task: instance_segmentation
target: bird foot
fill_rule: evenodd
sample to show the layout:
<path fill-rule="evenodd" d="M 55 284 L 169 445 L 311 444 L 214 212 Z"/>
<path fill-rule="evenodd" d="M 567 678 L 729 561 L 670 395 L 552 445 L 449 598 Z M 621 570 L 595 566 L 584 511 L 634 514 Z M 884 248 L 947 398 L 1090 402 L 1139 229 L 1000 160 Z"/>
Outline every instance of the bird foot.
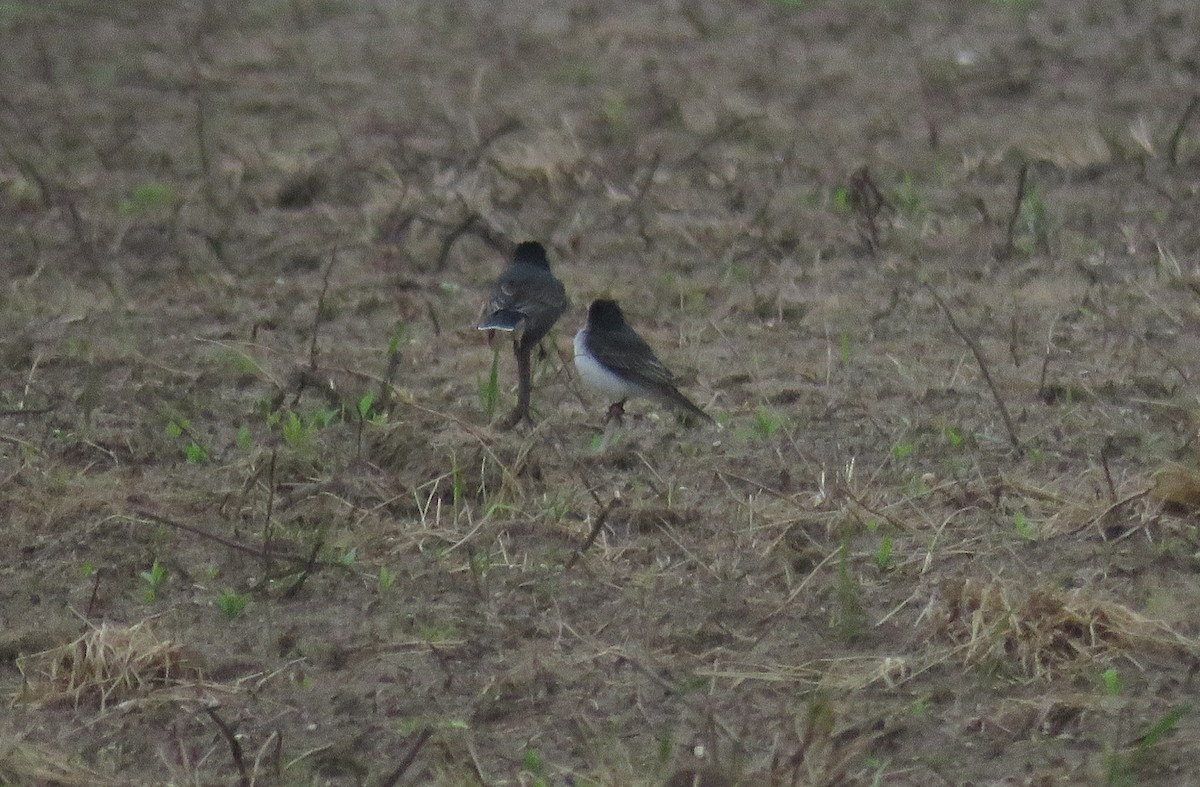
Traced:
<path fill-rule="evenodd" d="M 604 422 L 605 426 L 610 422 L 614 421 L 619 425 L 623 425 L 624 420 L 624 408 L 625 399 L 609 406 Z"/>
<path fill-rule="evenodd" d="M 498 424 L 499 428 L 504 431 L 511 430 L 524 421 L 532 425 L 533 420 L 528 410 L 520 407 L 516 407 Z"/>

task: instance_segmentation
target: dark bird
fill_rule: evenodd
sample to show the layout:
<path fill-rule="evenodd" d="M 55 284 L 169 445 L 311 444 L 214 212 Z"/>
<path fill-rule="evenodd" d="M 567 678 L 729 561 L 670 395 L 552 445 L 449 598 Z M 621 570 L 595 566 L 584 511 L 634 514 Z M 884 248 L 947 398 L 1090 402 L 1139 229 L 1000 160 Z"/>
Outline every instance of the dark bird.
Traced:
<path fill-rule="evenodd" d="M 590 305 L 586 324 L 574 337 L 574 360 L 577 371 L 586 385 L 613 401 L 605 421 L 622 419 L 626 399 L 637 397 L 647 398 L 676 409 L 688 415 L 711 422 L 712 418 L 677 390 L 674 376 L 656 356 L 648 345 L 628 324 L 616 301 L 600 299 Z"/>
<path fill-rule="evenodd" d="M 523 419 L 532 422 L 529 410 L 532 381 L 532 351 L 570 305 L 564 286 L 551 272 L 544 247 L 536 241 L 526 241 L 517 246 L 509 265 L 501 275 L 481 315 L 477 328 L 489 331 L 489 338 L 498 330 L 512 333 L 514 353 L 518 363 L 518 405 L 505 421 L 505 426 L 514 426 Z"/>

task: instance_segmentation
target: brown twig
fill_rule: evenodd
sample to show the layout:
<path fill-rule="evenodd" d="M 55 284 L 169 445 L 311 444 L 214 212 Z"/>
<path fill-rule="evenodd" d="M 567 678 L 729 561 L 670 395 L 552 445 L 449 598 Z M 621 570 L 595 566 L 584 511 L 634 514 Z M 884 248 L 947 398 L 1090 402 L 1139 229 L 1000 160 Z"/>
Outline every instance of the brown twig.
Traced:
<path fill-rule="evenodd" d="M 1127 504 L 1148 496 L 1153 488 L 1147 488 L 1134 493 L 1112 503 L 1101 512 L 1070 531 L 1069 535 L 1097 525 L 1107 516 L 1118 509 Z M 1103 533 L 1099 534 L 1104 537 Z"/>
<path fill-rule="evenodd" d="M 302 556 L 276 551 L 266 556 L 261 549 L 246 545 L 215 534 L 198 527 L 180 522 L 143 510 L 134 510 L 135 516 L 175 529 L 184 531 L 262 560 L 269 558 L 280 559 L 293 563 L 303 565 L 312 565 L 312 558 L 308 556 Z M 333 562 L 323 562 L 322 565 L 337 565 Z"/>
<path fill-rule="evenodd" d="M 651 245 L 652 241 L 646 228 L 647 223 L 641 209 L 647 195 L 654 184 L 654 180 L 661 164 L 661 154 L 656 151 L 653 155 L 646 172 L 637 188 L 635 193 L 628 203 L 614 213 L 610 226 L 617 227 L 630 217 L 636 217 L 640 236 L 648 249 Z"/>
<path fill-rule="evenodd" d="M 987 362 L 978 343 L 961 328 L 949 307 L 933 287 L 927 282 L 922 282 L 924 286 L 944 313 L 952 329 L 968 346 L 972 353 L 991 392 L 1000 413 L 1011 443 L 1015 451 L 1019 453 L 1023 450 L 1013 422 L 1004 401 L 999 392 L 991 376 Z"/>
<path fill-rule="evenodd" d="M 394 787 L 415 760 L 419 752 L 433 734 L 432 727 L 426 726 L 419 731 L 396 768 L 379 782 L 379 787 Z"/>
<path fill-rule="evenodd" d="M 525 125 L 517 118 L 508 118 L 492 131 L 484 135 L 476 145 L 471 153 L 467 156 L 465 165 L 461 168 L 459 177 L 477 167 L 487 150 L 502 137 L 523 129 Z"/>
<path fill-rule="evenodd" d="M 588 536 L 578 549 L 574 552 L 564 567 L 564 573 L 569 572 L 582 555 L 595 541 L 611 513 L 620 503 L 620 498 L 614 497 L 601 509 Z M 593 497 L 600 502 L 593 492 Z"/>
<path fill-rule="evenodd" d="M 860 238 L 872 256 L 877 252 L 879 245 L 879 232 L 877 219 L 885 209 L 894 209 L 890 202 L 883 194 L 873 180 L 868 167 L 863 166 L 852 174 L 849 181 L 849 203 L 858 218 L 858 230 Z"/>
<path fill-rule="evenodd" d="M 1009 348 L 1009 354 L 1014 367 L 1019 368 L 1021 364 L 1021 359 L 1019 349 L 1019 345 L 1020 335 L 1018 321 L 1015 310 L 1010 317 Z"/>
<path fill-rule="evenodd" d="M 331 274 L 337 262 L 338 244 L 335 240 L 330 259 L 323 276 L 322 287 L 317 301 L 312 330 L 309 357 L 309 367 L 314 371 L 318 369 L 317 358 L 318 335 L 321 322 L 324 303 L 328 288 Z"/>
<path fill-rule="evenodd" d="M 1052 322 L 1048 333 L 1045 353 L 1043 359 L 1039 375 L 1038 398 L 1044 400 L 1046 395 L 1046 381 L 1052 352 L 1054 329 L 1058 319 L 1057 315 Z"/>
<path fill-rule="evenodd" d="M 1101 462 L 1111 501 L 1116 502 L 1117 496 L 1109 465 L 1109 454 L 1115 451 L 1115 446 L 1112 437 L 1109 436 L 1102 447 L 1100 453 Z"/>
<path fill-rule="evenodd" d="M 101 578 L 102 569 L 96 569 L 94 575 L 94 579 L 92 588 L 87 607 L 84 614 L 85 619 L 91 619 L 92 615 L 98 595 L 98 590 Z"/>
<path fill-rule="evenodd" d="M 899 288 L 893 288 L 890 297 L 888 304 L 881 309 L 871 314 L 868 318 L 868 323 L 874 328 L 878 322 L 891 316 L 899 304 L 901 292 Z"/>
<path fill-rule="evenodd" d="M 444 270 L 450 253 L 455 243 L 464 235 L 470 234 L 479 238 L 493 249 L 506 254 L 511 252 L 512 244 L 508 242 L 491 229 L 477 212 L 470 210 L 460 222 L 454 225 L 450 225 L 450 229 L 443 241 L 433 268 L 439 272 Z"/>
<path fill-rule="evenodd" d="M 747 115 L 733 117 L 720 125 L 708 134 L 688 153 L 679 160 L 675 167 L 681 168 L 694 161 L 702 161 L 702 156 L 711 147 L 723 141 L 743 127 L 763 120 L 766 115 Z"/>
<path fill-rule="evenodd" d="M 239 773 L 239 787 L 249 787 L 251 783 L 240 744 L 232 730 L 216 712 L 217 703 L 213 702 L 202 705 L 204 710 L 220 730 L 230 749 L 232 758 Z"/>
<path fill-rule="evenodd" d="M 7 410 L 0 410 L 0 417 L 8 417 L 26 415 L 40 415 L 47 414 L 55 410 L 57 406 L 51 406 L 42 408 L 22 408 Z"/>
<path fill-rule="evenodd" d="M 196 84 L 194 130 L 196 138 L 196 147 L 198 156 L 205 182 L 207 196 L 212 197 L 211 170 L 211 159 L 209 151 L 207 113 L 208 94 L 206 81 L 193 60 L 192 66 L 194 79 Z"/>
<path fill-rule="evenodd" d="M 1172 167 L 1176 166 L 1178 162 L 1178 149 L 1184 130 L 1197 110 L 1200 109 L 1200 94 L 1196 94 L 1192 98 L 1175 127 L 1169 141 L 1168 148 L 1168 158 L 1169 162 Z"/>
<path fill-rule="evenodd" d="M 379 409 L 390 411 L 395 403 L 393 381 L 402 359 L 402 355 L 397 342 L 396 348 L 389 352 L 387 364 L 382 379 L 380 380 Z"/>
<path fill-rule="evenodd" d="M 1014 235 L 1026 193 L 1026 185 L 1029 166 L 1028 162 L 1023 162 L 1020 168 L 1014 196 L 1012 209 L 1007 224 L 1005 242 L 999 255 L 1001 259 L 1005 259 L 1012 255 L 1014 248 Z"/>
<path fill-rule="evenodd" d="M 405 405 L 424 413 L 435 416 L 455 424 L 474 437 L 480 444 L 486 448 L 491 445 L 493 439 L 466 421 L 452 414 L 439 411 L 422 405 L 414 401 L 404 401 Z M 493 455 L 494 459 L 500 460 Z"/>
<path fill-rule="evenodd" d="M 267 481 L 268 487 L 268 497 L 263 532 L 263 568 L 265 573 L 269 575 L 273 569 L 270 561 L 273 532 L 273 517 L 275 501 L 275 476 L 277 456 L 277 448 L 273 448 L 269 465 Z"/>
<path fill-rule="evenodd" d="M 309 577 L 313 572 L 314 568 L 322 562 L 318 560 L 320 550 L 324 547 L 325 541 L 323 536 L 315 541 L 308 557 L 304 562 L 305 564 L 296 581 L 283 592 L 283 597 L 289 599 L 295 597 L 303 587 Z"/>
<path fill-rule="evenodd" d="M 260 748 L 252 770 L 252 785 L 255 781 L 264 756 L 270 754 L 272 762 L 272 770 L 277 781 L 281 778 L 282 766 L 282 735 L 279 730 L 275 728 Z"/>

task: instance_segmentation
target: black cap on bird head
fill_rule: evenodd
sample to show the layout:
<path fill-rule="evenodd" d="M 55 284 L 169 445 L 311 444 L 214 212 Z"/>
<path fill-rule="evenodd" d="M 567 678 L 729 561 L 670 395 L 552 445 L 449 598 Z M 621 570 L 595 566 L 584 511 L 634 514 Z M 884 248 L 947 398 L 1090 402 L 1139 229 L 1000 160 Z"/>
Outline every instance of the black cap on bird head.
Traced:
<path fill-rule="evenodd" d="M 592 302 L 589 308 L 588 317 L 589 324 L 601 329 L 610 328 L 618 328 L 625 325 L 625 319 L 622 311 L 616 301 L 607 299 L 597 299 Z"/>
<path fill-rule="evenodd" d="M 526 264 L 538 266 L 548 269 L 549 265 L 545 249 L 541 243 L 534 241 L 526 241 L 519 244 L 514 251 L 512 261 L 515 264 Z"/>

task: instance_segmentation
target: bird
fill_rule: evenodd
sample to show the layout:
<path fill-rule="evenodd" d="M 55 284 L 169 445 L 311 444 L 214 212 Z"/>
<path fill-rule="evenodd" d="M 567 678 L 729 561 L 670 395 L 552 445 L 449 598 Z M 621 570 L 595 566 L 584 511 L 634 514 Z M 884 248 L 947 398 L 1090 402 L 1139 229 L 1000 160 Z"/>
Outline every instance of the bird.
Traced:
<path fill-rule="evenodd" d="M 499 277 L 488 301 L 483 308 L 477 329 L 488 331 L 489 341 L 497 330 L 512 333 L 514 354 L 518 364 L 518 403 L 503 425 L 510 428 L 525 420 L 531 423 L 530 404 L 532 381 L 532 351 L 570 305 L 564 285 L 552 274 L 544 245 L 536 241 L 526 241 L 517 245 L 509 264 Z"/>
<path fill-rule="evenodd" d="M 675 377 L 657 357 L 646 342 L 629 326 L 618 303 L 608 299 L 597 299 L 590 304 L 586 323 L 574 336 L 574 363 L 579 376 L 588 387 L 613 401 L 605 420 L 622 422 L 626 400 L 636 397 L 647 398 L 673 408 L 692 418 L 713 422 L 712 418 L 677 389 Z"/>

